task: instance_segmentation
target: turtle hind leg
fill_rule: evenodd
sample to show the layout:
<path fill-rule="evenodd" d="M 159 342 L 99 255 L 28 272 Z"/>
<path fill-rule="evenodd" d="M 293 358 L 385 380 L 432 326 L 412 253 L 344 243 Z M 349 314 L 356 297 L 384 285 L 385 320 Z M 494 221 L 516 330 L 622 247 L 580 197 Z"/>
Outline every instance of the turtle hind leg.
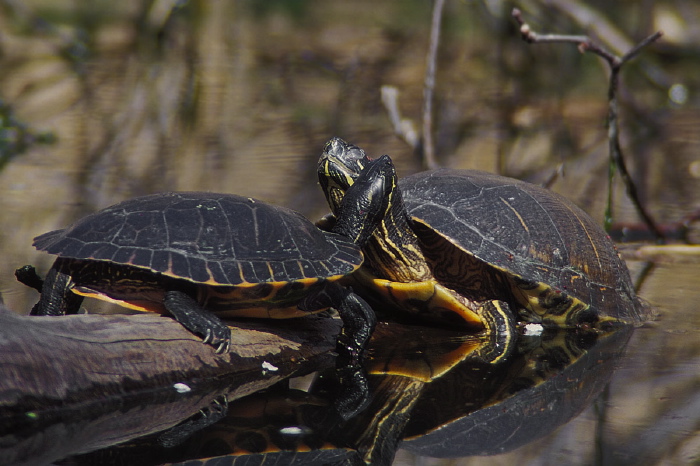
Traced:
<path fill-rule="evenodd" d="M 44 280 L 41 279 L 33 266 L 29 265 L 21 267 L 15 271 L 15 276 L 19 282 L 40 292 L 41 296 L 39 301 L 31 310 L 30 315 L 45 316 L 57 316 L 69 314 L 76 314 L 79 310 L 84 298 L 72 292 L 73 282 L 71 275 L 61 271 L 60 259 L 56 261 Z"/>
<path fill-rule="evenodd" d="M 15 276 L 18 281 L 26 286 L 34 289 L 41 293 L 44 284 L 44 280 L 38 275 L 35 267 L 31 265 L 25 265 L 15 270 Z"/>
<path fill-rule="evenodd" d="M 167 291 L 165 294 L 164 303 L 165 307 L 174 318 L 190 332 L 203 338 L 203 342 L 215 347 L 217 353 L 224 353 L 229 351 L 231 336 L 231 330 L 217 317 L 208 311 L 201 307 L 197 301 L 187 294 L 181 291 Z"/>

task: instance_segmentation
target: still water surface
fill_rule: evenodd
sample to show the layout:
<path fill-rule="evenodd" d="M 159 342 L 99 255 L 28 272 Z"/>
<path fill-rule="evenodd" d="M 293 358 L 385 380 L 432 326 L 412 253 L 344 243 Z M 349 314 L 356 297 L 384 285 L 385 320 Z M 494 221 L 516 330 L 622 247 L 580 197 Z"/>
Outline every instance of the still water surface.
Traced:
<path fill-rule="evenodd" d="M 239 193 L 292 207 L 315 219 L 328 211 L 315 178 L 315 163 L 326 139 L 338 135 L 364 147 L 372 155 L 390 153 L 402 176 L 421 170 L 421 162 L 393 132 L 379 95 L 382 84 L 398 87 L 402 112 L 419 125 L 429 8 L 417 2 L 365 3 L 358 9 L 341 2 L 297 2 L 308 7 L 297 12 L 257 10 L 245 2 L 194 2 L 164 23 L 155 8 L 143 20 L 137 7 L 79 12 L 73 4 L 58 2 L 55 11 L 42 8 L 43 2 L 26 2 L 27 9 L 2 11 L 4 25 L 36 25 L 39 17 L 58 27 L 7 27 L 9 42 L 1 59 L 0 94 L 34 132 L 51 131 L 58 139 L 53 145 L 34 145 L 8 163 L 0 173 L 0 290 L 8 308 L 26 315 L 37 295 L 14 282 L 13 269 L 31 262 L 44 273 L 52 259 L 30 247 L 33 236 L 61 227 L 86 214 L 129 197 L 167 190 L 205 190 Z M 601 221 L 607 196 L 607 145 L 603 121 L 606 109 L 604 76 L 594 59 L 569 50 L 550 48 L 529 49 L 511 28 L 507 11 L 478 8 L 469 3 L 450 2 L 438 69 L 436 132 L 439 164 L 449 167 L 486 169 L 541 183 L 562 163 L 566 173 L 551 185 Z M 692 464 L 700 461 L 700 323 L 697 255 L 664 255 L 641 282 L 639 294 L 658 309 L 658 319 L 636 330 L 605 391 L 575 419 L 541 439 L 502 455 L 454 460 L 431 459 L 400 449 L 394 462 L 407 465 L 604 464 Z M 623 99 L 623 143 L 644 201 L 661 224 L 673 225 L 700 209 L 698 111 L 696 99 L 682 105 L 669 103 L 667 91 L 674 82 L 697 90 L 697 76 L 684 58 L 697 52 L 697 45 L 681 43 L 670 33 L 663 49 L 667 54 L 691 50 L 659 65 L 660 49 L 650 48 L 626 71 L 628 99 Z M 620 184 L 614 186 L 615 221 L 637 225 L 638 219 Z M 622 21 L 617 27 L 631 37 L 647 34 Z M 630 260 L 633 277 L 639 276 L 646 263 Z M 601 14 L 635 17 L 628 10 Z M 575 22 L 558 27 L 577 34 Z M 624 248 L 625 257 L 634 258 L 636 247 Z M 691 222 L 691 241 L 699 238 Z"/>

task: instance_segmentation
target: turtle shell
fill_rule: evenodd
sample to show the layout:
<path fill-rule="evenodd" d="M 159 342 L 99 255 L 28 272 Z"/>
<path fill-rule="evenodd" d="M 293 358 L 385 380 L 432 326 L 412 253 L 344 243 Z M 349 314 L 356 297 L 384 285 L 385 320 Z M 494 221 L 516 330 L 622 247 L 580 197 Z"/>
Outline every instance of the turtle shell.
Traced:
<path fill-rule="evenodd" d="M 420 173 L 403 178 L 400 182 L 406 208 L 412 219 L 412 227 L 423 243 L 451 244 L 460 250 L 510 276 L 516 289 L 528 291 L 530 301 L 552 308 L 560 301 L 564 302 L 562 310 L 570 311 L 575 300 L 594 313 L 604 313 L 626 322 L 639 322 L 641 306 L 635 295 L 628 270 L 610 239 L 598 224 L 569 200 L 546 189 L 521 181 L 484 172 L 469 170 L 440 169 Z M 435 233 L 447 241 L 425 240 Z"/>
<path fill-rule="evenodd" d="M 363 261 L 358 245 L 340 235 L 322 231 L 297 212 L 242 196 L 201 192 L 178 192 L 154 194 L 125 201 L 83 218 L 67 228 L 40 235 L 34 241 L 35 248 L 66 258 L 107 262 L 126 265 L 199 284 L 218 286 L 250 286 L 265 283 L 314 282 L 320 279 L 337 279 L 355 270 Z"/>

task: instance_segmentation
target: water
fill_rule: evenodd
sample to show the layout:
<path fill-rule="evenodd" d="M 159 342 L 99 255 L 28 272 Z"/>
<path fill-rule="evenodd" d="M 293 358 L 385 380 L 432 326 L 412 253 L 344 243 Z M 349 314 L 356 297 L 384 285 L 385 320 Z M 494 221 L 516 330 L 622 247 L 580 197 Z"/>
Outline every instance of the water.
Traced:
<path fill-rule="evenodd" d="M 43 274 L 53 259 L 32 249 L 30 239 L 125 198 L 166 190 L 206 190 L 238 193 L 295 208 L 313 219 L 328 212 L 315 178 L 315 164 L 325 141 L 336 135 L 362 146 L 372 155 L 390 153 L 402 177 L 420 170 L 421 160 L 395 135 L 378 96 L 382 84 L 398 86 L 401 111 L 419 127 L 429 8 L 417 2 L 365 3 L 358 7 L 342 2 L 294 2 L 299 9 L 277 6 L 255 11 L 247 2 L 193 2 L 169 18 L 155 7 L 139 21 L 139 11 L 123 6 L 76 12 L 72 3 L 45 9 L 40 2 L 24 2 L 26 9 L 5 9 L 0 17 L 8 26 L 0 82 L 0 95 L 33 133 L 53 132 L 58 142 L 33 145 L 9 161 L 0 172 L 0 288 L 6 307 L 25 315 L 38 296 L 13 280 L 14 268 L 34 263 Z M 519 40 L 506 11 L 484 9 L 471 3 L 448 2 L 438 70 L 435 134 L 440 165 L 456 168 L 479 168 L 541 183 L 562 164 L 566 172 L 551 185 L 602 222 L 607 193 L 607 167 L 605 82 L 595 58 L 564 46 L 528 46 Z M 691 464 L 699 461 L 700 441 L 697 435 L 700 337 L 697 254 L 663 254 L 641 282 L 639 294 L 658 309 L 658 320 L 636 330 L 603 392 L 579 416 L 540 439 L 501 455 L 454 460 L 434 459 L 399 449 L 395 464 Z M 679 224 L 688 219 L 687 240 L 698 242 L 697 223 L 692 221 L 700 205 L 695 61 L 698 45 L 681 41 L 687 24 L 675 20 L 661 45 L 647 49 L 623 71 L 623 149 L 646 206 L 661 224 L 685 233 Z M 578 25 L 566 22 L 565 9 L 546 14 L 534 7 L 531 20 L 538 28 L 581 33 Z M 613 192 L 615 220 L 624 227 L 639 228 L 639 219 L 617 180 Z M 601 13 L 608 18 L 633 18 L 641 12 L 636 4 Z M 634 259 L 636 246 L 622 248 L 636 279 L 646 264 Z M 612 23 L 628 38 L 647 35 L 623 19 Z M 668 91 L 680 82 L 691 95 L 684 103 L 669 100 Z M 659 19 L 677 7 L 671 2 L 657 2 Z"/>

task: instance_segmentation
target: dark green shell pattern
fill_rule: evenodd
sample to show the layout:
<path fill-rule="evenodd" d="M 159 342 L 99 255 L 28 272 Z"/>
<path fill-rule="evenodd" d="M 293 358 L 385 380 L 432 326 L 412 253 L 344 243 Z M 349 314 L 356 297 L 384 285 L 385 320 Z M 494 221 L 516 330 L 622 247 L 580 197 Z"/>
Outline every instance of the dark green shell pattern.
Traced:
<path fill-rule="evenodd" d="M 47 233 L 37 237 L 34 242 L 35 248 L 66 258 L 106 261 L 133 266 L 198 283 L 229 286 L 264 283 L 298 281 L 347 275 L 361 264 L 362 256 L 357 245 L 342 236 L 320 230 L 304 217 L 294 211 L 238 195 L 192 192 L 156 194 L 125 201 L 81 219 L 68 228 Z"/>

